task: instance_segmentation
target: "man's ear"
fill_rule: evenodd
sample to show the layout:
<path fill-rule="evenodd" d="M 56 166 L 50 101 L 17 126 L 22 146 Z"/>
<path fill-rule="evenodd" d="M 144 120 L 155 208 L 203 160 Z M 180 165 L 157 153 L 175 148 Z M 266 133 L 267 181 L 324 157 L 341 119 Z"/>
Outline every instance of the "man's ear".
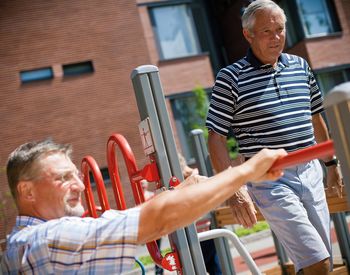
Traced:
<path fill-rule="evenodd" d="M 253 34 L 247 29 L 245 27 L 243 30 L 243 34 L 245 38 L 248 42 L 250 45 L 252 42 Z"/>
<path fill-rule="evenodd" d="M 34 189 L 33 182 L 31 181 L 20 181 L 17 186 L 18 198 L 22 199 L 20 200 L 33 201 L 35 198 L 34 193 Z"/>

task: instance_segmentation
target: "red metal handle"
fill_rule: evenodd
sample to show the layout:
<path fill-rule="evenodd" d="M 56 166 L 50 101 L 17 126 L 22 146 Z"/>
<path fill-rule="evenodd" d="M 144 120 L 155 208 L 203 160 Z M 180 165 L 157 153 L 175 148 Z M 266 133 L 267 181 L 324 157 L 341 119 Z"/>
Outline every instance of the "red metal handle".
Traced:
<path fill-rule="evenodd" d="M 89 209 L 87 209 L 87 211 L 86 209 L 81 217 L 83 218 L 87 217 L 91 217 Z M 99 206 L 97 206 L 95 207 L 96 211 L 101 212 L 103 212 L 102 208 Z M 94 218 L 96 218 L 95 216 Z"/>
<path fill-rule="evenodd" d="M 109 139 L 107 145 L 108 167 L 110 176 L 112 180 L 115 196 L 120 204 L 125 209 L 124 195 L 122 192 L 122 186 L 120 180 L 115 147 L 118 146 L 124 159 L 128 173 L 133 193 L 134 200 L 137 205 L 143 203 L 145 200 L 142 187 L 141 182 L 144 179 L 151 181 L 159 181 L 159 176 L 156 164 L 153 158 L 150 158 L 151 164 L 146 165 L 141 171 L 137 167 L 135 158 L 130 146 L 125 137 L 120 134 L 112 134 Z M 154 262 L 165 269 L 172 271 L 176 270 L 180 270 L 181 266 L 180 265 L 179 258 L 176 252 L 172 252 L 168 253 L 163 257 L 155 240 L 146 244 L 149 252 Z"/>
<path fill-rule="evenodd" d="M 82 161 L 81 165 L 81 169 L 83 176 L 83 180 L 85 187 L 85 195 L 87 203 L 88 210 L 91 217 L 97 218 L 98 216 L 96 210 L 97 208 L 95 203 L 92 189 L 90 180 L 89 171 L 91 170 L 93 176 L 95 181 L 98 193 L 99 201 L 101 205 L 102 211 L 103 212 L 110 209 L 110 207 L 102 175 L 99 167 L 93 157 L 89 156 L 85 156 Z"/>
<path fill-rule="evenodd" d="M 118 162 L 115 147 L 118 146 L 121 152 L 125 162 L 128 174 L 132 189 L 135 202 L 139 204 L 145 201 L 141 184 L 142 177 L 138 177 L 137 180 L 133 177 L 139 174 L 135 158 L 130 146 L 125 137 L 120 134 L 114 134 L 110 136 L 107 145 L 107 157 L 109 173 L 113 184 L 113 188 L 117 202 L 122 207 L 119 209 L 126 209 L 122 187 L 119 175 Z"/>
<path fill-rule="evenodd" d="M 331 156 L 335 154 L 335 150 L 334 148 L 333 141 L 329 140 L 329 141 L 324 142 L 310 147 L 292 152 L 285 156 L 277 160 L 272 166 L 270 170 L 272 171 L 277 170 L 281 170 L 288 167 L 294 166 L 301 163 L 309 161 L 314 159 L 321 158 L 328 156 Z"/>
<path fill-rule="evenodd" d="M 117 206 L 118 210 L 125 210 L 126 206 L 125 199 L 121 182 L 119 174 L 119 171 L 116 156 L 116 148 L 115 144 L 118 144 L 118 139 L 117 134 L 113 134 L 109 139 L 107 143 L 107 159 L 109 175 L 110 177 Z"/>

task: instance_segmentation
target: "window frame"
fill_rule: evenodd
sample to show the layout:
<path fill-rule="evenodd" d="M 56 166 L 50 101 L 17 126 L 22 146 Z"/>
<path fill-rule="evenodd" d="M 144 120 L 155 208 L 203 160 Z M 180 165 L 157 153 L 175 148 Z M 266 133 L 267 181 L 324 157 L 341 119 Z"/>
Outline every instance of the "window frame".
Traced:
<path fill-rule="evenodd" d="M 91 74 L 95 72 L 94 66 L 92 60 L 89 60 L 85 61 L 72 63 L 64 64 L 62 66 L 63 77 L 74 77 L 82 75 Z"/>
<path fill-rule="evenodd" d="M 50 66 L 46 67 L 43 67 L 35 69 L 28 70 L 24 70 L 20 71 L 20 79 L 22 84 L 24 84 L 38 82 L 50 80 L 53 80 L 54 76 L 54 72 L 52 67 Z M 44 72 L 49 72 L 48 74 L 39 76 L 34 74 L 39 74 Z"/>
<path fill-rule="evenodd" d="M 160 2 L 150 3 L 146 3 L 148 9 L 148 13 L 150 20 L 157 48 L 159 59 L 160 62 L 165 61 L 175 60 L 185 58 L 189 58 L 195 56 L 201 55 L 204 53 L 201 45 L 199 35 L 193 13 L 191 5 L 193 1 L 187 0 L 173 0 L 175 1 Z M 159 36 L 157 29 L 154 11 L 154 9 L 158 8 L 167 7 L 179 6 L 181 5 L 186 5 L 188 10 L 191 14 L 190 17 L 192 29 L 194 33 L 194 37 L 193 37 L 196 49 L 197 49 L 197 53 L 187 55 L 183 55 L 169 58 L 165 58 L 163 52 Z"/>
<path fill-rule="evenodd" d="M 174 101 L 181 99 L 190 98 L 195 96 L 193 91 L 185 91 L 183 92 L 165 96 L 166 99 L 169 100 L 174 119 L 175 125 L 177 131 L 177 135 L 179 139 L 183 155 L 185 157 L 186 161 L 189 165 L 191 165 L 195 163 L 194 155 L 192 155 L 193 146 L 192 142 L 188 142 L 186 135 L 190 134 L 191 133 L 186 133 L 184 127 L 183 122 L 181 119 L 181 115 L 175 107 L 175 105 Z M 208 99 L 208 103 L 210 103 L 210 99 L 212 91 L 211 87 L 206 87 L 208 88 L 203 88 L 205 91 L 207 95 Z"/>
<path fill-rule="evenodd" d="M 286 47 L 291 48 L 298 43 L 303 40 L 311 40 L 319 38 L 337 36 L 341 34 L 342 30 L 338 13 L 335 5 L 334 0 L 322 0 L 327 8 L 327 16 L 329 17 L 329 21 L 332 26 L 333 32 L 308 35 L 305 31 L 304 22 L 303 24 L 302 15 L 297 0 L 280 0 L 278 3 L 284 10 L 287 16 L 287 22 L 286 26 L 287 30 Z M 291 32 L 295 35 L 294 39 L 289 36 Z M 289 28 L 292 26 L 293 29 Z"/>
<path fill-rule="evenodd" d="M 337 66 L 329 67 L 321 69 L 315 70 L 314 71 L 315 76 L 320 89 L 322 92 L 323 96 L 325 96 L 330 91 L 326 91 L 325 86 L 324 88 L 321 79 L 321 74 L 337 72 L 341 71 L 344 81 L 345 82 L 350 81 L 350 62 L 349 64 L 345 64 Z"/>
<path fill-rule="evenodd" d="M 325 32 L 312 34 L 308 34 L 306 28 L 306 26 L 303 19 L 304 19 L 304 15 L 302 12 L 298 3 L 299 0 L 295 0 L 297 4 L 297 11 L 302 27 L 305 38 L 311 38 L 328 36 L 335 33 L 340 32 L 336 30 L 339 24 L 336 23 L 334 17 L 337 17 L 337 14 L 333 7 L 330 5 L 334 3 L 330 3 L 331 0 L 320 0 L 318 1 L 322 1 L 323 11 L 325 14 L 326 19 L 327 17 L 327 23 L 331 30 L 330 32 Z"/>

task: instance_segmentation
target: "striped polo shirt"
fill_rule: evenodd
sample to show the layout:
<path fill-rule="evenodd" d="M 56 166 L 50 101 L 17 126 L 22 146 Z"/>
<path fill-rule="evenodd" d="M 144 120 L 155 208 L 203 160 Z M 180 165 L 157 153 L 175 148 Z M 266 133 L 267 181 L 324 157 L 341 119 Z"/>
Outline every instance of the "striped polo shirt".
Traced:
<path fill-rule="evenodd" d="M 263 65 L 254 55 L 250 49 L 247 56 L 219 71 L 212 92 L 206 124 L 207 128 L 221 135 L 227 136 L 230 128 L 238 142 L 240 153 L 247 157 L 252 156 L 263 148 L 277 149 L 282 148 L 289 152 L 315 145 L 315 141 L 311 116 L 323 110 L 323 99 L 312 72 L 308 64 L 303 58 L 293 55 L 282 53 L 275 69 L 270 65 Z"/>

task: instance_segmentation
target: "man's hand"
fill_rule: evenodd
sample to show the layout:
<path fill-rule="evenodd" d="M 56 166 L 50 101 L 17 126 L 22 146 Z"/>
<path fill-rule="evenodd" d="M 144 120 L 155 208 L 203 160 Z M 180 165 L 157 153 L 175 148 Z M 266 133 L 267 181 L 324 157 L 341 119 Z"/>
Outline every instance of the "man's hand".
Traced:
<path fill-rule="evenodd" d="M 272 181 L 276 180 L 283 175 L 283 170 L 277 170 L 271 171 L 270 169 L 276 160 L 282 157 L 287 155 L 287 153 L 284 149 L 272 150 L 267 149 L 263 149 L 247 161 L 240 166 L 245 170 L 245 172 L 248 176 L 247 181 L 251 182 Z"/>
<path fill-rule="evenodd" d="M 342 177 L 339 166 L 334 165 L 334 166 L 327 167 L 327 194 L 331 195 L 336 195 L 341 198 L 344 186 L 343 180 Z"/>
<path fill-rule="evenodd" d="M 253 225 L 257 223 L 256 215 L 256 211 L 252 201 L 245 187 L 241 187 L 239 191 L 234 194 L 228 201 L 228 203 L 231 208 L 233 216 L 238 222 L 238 223 L 242 225 L 246 228 L 252 227 Z"/>
<path fill-rule="evenodd" d="M 208 178 L 205 176 L 199 175 L 198 169 L 193 169 L 192 172 L 193 173 L 189 176 L 182 182 L 176 187 L 176 189 L 183 188 L 192 185 L 192 184 L 196 184 Z"/>

